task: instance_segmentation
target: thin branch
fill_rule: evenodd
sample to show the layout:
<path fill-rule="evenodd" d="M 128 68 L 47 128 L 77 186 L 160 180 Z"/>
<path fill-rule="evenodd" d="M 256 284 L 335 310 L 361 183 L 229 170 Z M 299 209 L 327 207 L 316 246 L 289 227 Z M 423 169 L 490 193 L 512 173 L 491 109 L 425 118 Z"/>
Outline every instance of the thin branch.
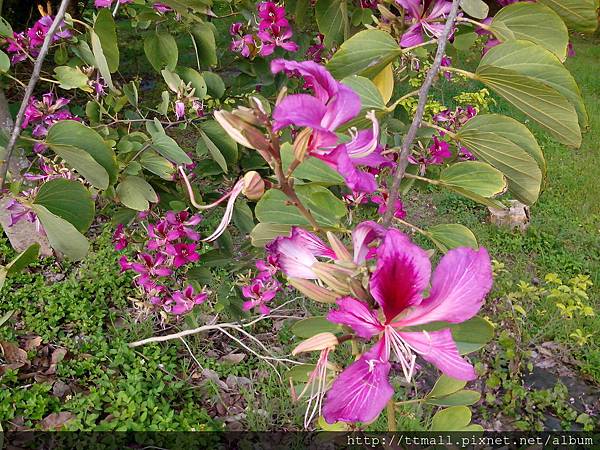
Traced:
<path fill-rule="evenodd" d="M 44 60 L 47 55 L 54 36 L 64 18 L 66 10 L 71 0 L 62 0 L 61 4 L 52 24 L 47 33 L 35 63 L 34 68 L 14 124 L 13 130 L 5 150 L 5 159 L 0 162 L 0 192 L 4 189 L 6 179 L 10 160 L 12 156 L 16 143 L 21 133 L 21 128 L 24 118 L 24 114 L 40 76 Z"/>
<path fill-rule="evenodd" d="M 459 10 L 460 0 L 453 0 L 451 10 L 448 15 L 444 29 L 441 35 L 438 39 L 438 46 L 436 55 L 433 64 L 429 70 L 419 93 L 419 101 L 416 113 L 410 128 L 403 141 L 402 148 L 394 175 L 394 178 L 387 204 L 387 210 L 382 221 L 384 226 L 389 226 L 391 222 L 395 210 L 394 206 L 399 196 L 400 185 L 408 165 L 408 158 L 410 154 L 411 148 L 423 118 L 429 91 L 437 74 L 438 74 L 445 51 L 447 42 L 453 28 Z"/>

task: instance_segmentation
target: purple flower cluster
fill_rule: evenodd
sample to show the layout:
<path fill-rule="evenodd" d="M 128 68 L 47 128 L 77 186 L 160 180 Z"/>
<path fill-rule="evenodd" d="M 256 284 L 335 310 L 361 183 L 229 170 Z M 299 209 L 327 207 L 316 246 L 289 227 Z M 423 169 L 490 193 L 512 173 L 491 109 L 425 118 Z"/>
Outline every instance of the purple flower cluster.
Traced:
<path fill-rule="evenodd" d="M 7 51 L 11 55 L 11 62 L 15 64 L 24 60 L 29 56 L 33 58 L 37 57 L 47 34 L 54 20 L 52 16 L 46 15 L 41 18 L 28 30 L 18 33 L 13 33 L 13 38 L 7 38 L 8 46 Z M 53 43 L 66 39 L 72 38 L 72 32 L 66 26 L 63 21 L 52 38 Z"/>
<path fill-rule="evenodd" d="M 305 53 L 306 58 L 320 64 L 324 61 L 323 53 L 325 50 L 324 39 L 324 35 L 318 32 L 315 38 L 314 42 L 307 50 L 306 55 Z"/>
<path fill-rule="evenodd" d="M 66 107 L 70 101 L 61 97 L 55 99 L 54 93 L 47 93 L 42 96 L 42 100 L 38 100 L 34 97 L 32 97 L 25 111 L 22 127 L 24 129 L 31 125 L 33 126 L 32 135 L 36 138 L 42 138 L 46 136 L 49 128 L 55 123 L 64 120 L 75 120 L 79 121 L 80 119 L 73 115 Z M 47 147 L 41 143 L 36 143 L 33 150 L 37 153 L 43 152 Z"/>
<path fill-rule="evenodd" d="M 205 302 L 207 298 L 207 293 L 203 291 L 197 292 L 191 284 L 187 283 L 184 269 L 190 264 L 197 262 L 201 256 L 197 252 L 200 235 L 193 228 L 202 221 L 201 215 L 191 215 L 186 211 L 176 212 L 170 211 L 156 223 L 148 223 L 144 250 L 137 253 L 134 259 L 130 261 L 126 256 L 122 256 L 119 261 L 122 271 L 131 270 L 136 273 L 135 282 L 153 305 L 161 307 L 167 312 L 177 315 L 188 313 L 198 304 Z M 129 244 L 129 239 L 125 233 L 123 225 L 119 225 L 113 236 L 113 243 L 117 251 L 125 250 Z"/>
<path fill-rule="evenodd" d="M 243 24 L 239 22 L 232 24 L 230 28 L 230 34 L 234 37 L 229 50 L 238 53 L 247 58 L 256 56 L 257 54 L 264 57 L 273 54 L 276 48 L 280 47 L 288 51 L 295 52 L 298 50 L 298 46 L 295 42 L 290 40 L 293 35 L 292 30 L 288 21 L 285 16 L 285 7 L 279 5 L 273 2 L 260 2 L 257 6 L 258 18 L 260 19 L 257 27 L 250 30 Z"/>
<path fill-rule="evenodd" d="M 98 8 L 108 8 L 112 6 L 113 0 L 95 0 L 95 7 Z M 132 0 L 118 0 L 119 5 L 120 4 L 126 4 L 131 3 L 134 1 Z"/>
<path fill-rule="evenodd" d="M 274 277 L 279 269 L 277 263 L 276 256 L 269 254 L 265 260 L 260 260 L 256 261 L 256 267 L 259 271 L 256 277 L 251 280 L 250 284 L 243 286 L 242 291 L 243 296 L 248 300 L 243 303 L 243 310 L 246 311 L 257 307 L 261 314 L 267 314 L 271 311 L 265 304 L 270 302 L 282 288 L 281 283 Z"/>
<path fill-rule="evenodd" d="M 436 38 L 440 36 L 444 27 L 444 19 L 450 11 L 452 2 L 445 0 L 424 1 L 420 0 L 395 0 L 398 5 L 405 9 L 408 28 L 402 36 L 400 44 L 403 47 L 411 47 L 425 42 L 425 37 L 430 38 Z"/>

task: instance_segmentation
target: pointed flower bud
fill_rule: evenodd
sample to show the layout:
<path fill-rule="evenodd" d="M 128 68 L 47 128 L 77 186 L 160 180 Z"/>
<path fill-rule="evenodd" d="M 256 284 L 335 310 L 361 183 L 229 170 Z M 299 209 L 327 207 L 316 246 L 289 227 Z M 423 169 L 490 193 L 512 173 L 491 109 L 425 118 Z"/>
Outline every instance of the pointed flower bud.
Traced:
<path fill-rule="evenodd" d="M 305 352 L 320 351 L 329 348 L 333 348 L 339 344 L 337 337 L 333 334 L 329 332 L 324 332 L 315 335 L 310 338 L 303 341 L 292 351 L 292 355 L 296 355 L 300 353 Z"/>
<path fill-rule="evenodd" d="M 304 160 L 307 152 L 308 146 L 312 133 L 312 129 L 306 128 L 299 132 L 294 141 L 293 146 L 295 159 L 301 162 Z"/>
<path fill-rule="evenodd" d="M 288 278 L 288 282 L 299 291 L 307 297 L 318 302 L 325 303 L 335 303 L 339 295 L 306 279 L 292 278 Z"/>
<path fill-rule="evenodd" d="M 348 285 L 349 275 L 344 269 L 341 269 L 334 265 L 320 262 L 316 262 L 312 267 L 313 271 L 320 280 L 337 293 L 344 295 L 350 294 L 349 283 Z"/>
<path fill-rule="evenodd" d="M 244 186 L 242 190 L 242 194 L 250 200 L 259 200 L 265 192 L 265 183 L 259 174 L 255 171 L 250 171 L 245 174 L 243 178 Z"/>
<path fill-rule="evenodd" d="M 331 247 L 335 253 L 338 259 L 342 261 L 352 261 L 352 256 L 348 250 L 342 242 L 336 235 L 329 231 L 326 233 Z"/>
<path fill-rule="evenodd" d="M 214 111 L 214 118 L 234 141 L 248 148 L 254 148 L 242 133 L 242 128 L 249 126 L 246 122 L 232 113 L 224 110 Z"/>

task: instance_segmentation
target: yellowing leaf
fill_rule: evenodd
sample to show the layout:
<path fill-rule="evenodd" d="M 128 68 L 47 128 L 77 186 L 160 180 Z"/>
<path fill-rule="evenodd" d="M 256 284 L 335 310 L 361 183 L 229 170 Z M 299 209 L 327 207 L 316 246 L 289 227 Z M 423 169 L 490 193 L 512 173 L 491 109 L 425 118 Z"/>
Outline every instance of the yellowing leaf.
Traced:
<path fill-rule="evenodd" d="M 378 74 L 373 78 L 373 82 L 381 94 L 382 97 L 385 104 L 389 102 L 393 93 L 394 85 L 394 81 L 393 68 L 391 63 Z"/>

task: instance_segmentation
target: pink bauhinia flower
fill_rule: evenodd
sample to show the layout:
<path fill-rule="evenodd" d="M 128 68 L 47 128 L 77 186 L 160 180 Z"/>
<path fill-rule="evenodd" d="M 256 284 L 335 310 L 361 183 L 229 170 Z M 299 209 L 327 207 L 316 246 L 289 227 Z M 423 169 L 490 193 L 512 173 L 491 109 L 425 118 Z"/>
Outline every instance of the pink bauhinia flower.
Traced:
<path fill-rule="evenodd" d="M 407 16 L 411 25 L 402 36 L 400 44 L 403 47 L 411 47 L 420 44 L 424 42 L 424 35 L 428 35 L 434 37 L 439 37 L 443 30 L 444 26 L 443 18 L 450 12 L 452 3 L 445 0 L 396 0 L 396 2 L 406 10 Z"/>
<path fill-rule="evenodd" d="M 261 42 L 260 56 L 268 56 L 272 54 L 278 46 L 290 52 L 296 52 L 299 47 L 296 43 L 289 40 L 292 38 L 293 34 L 289 27 L 282 27 L 275 25 L 270 25 L 267 29 L 259 31 L 257 35 Z"/>
<path fill-rule="evenodd" d="M 275 279 L 264 280 L 259 278 L 256 278 L 252 280 L 251 284 L 242 287 L 242 295 L 249 300 L 243 302 L 243 310 L 246 311 L 257 307 L 261 314 L 269 314 L 270 310 L 265 304 L 268 303 L 274 298 L 281 288 L 281 284 Z"/>
<path fill-rule="evenodd" d="M 299 75 L 305 79 L 305 87 L 313 91 L 313 95 L 305 94 L 288 95 L 277 105 L 273 113 L 275 132 L 291 125 L 298 127 L 306 127 L 312 130 L 307 149 L 307 154 L 321 159 L 343 176 L 348 187 L 355 191 L 366 192 L 373 192 L 378 188 L 374 175 L 358 169 L 359 166 L 376 167 L 388 161 L 380 155 L 381 148 L 378 144 L 379 134 L 379 124 L 373 112 L 367 114 L 373 125 L 371 130 L 351 131 L 351 140 L 346 143 L 338 143 L 338 137 L 335 131 L 342 125 L 357 117 L 361 109 L 360 97 L 353 90 L 334 79 L 328 71 L 313 61 L 300 62 L 277 59 L 271 63 L 271 69 L 274 74 L 283 71 L 291 75 Z"/>
<path fill-rule="evenodd" d="M 208 296 L 205 292 L 196 293 L 192 285 L 188 285 L 183 291 L 176 291 L 172 293 L 171 298 L 164 302 L 164 307 L 167 311 L 177 315 L 185 314 L 189 312 L 197 305 L 205 302 Z"/>
<path fill-rule="evenodd" d="M 98 8 L 106 8 L 111 7 L 112 4 L 114 0 L 95 0 L 95 7 Z M 131 3 L 134 1 L 132 0 L 117 0 L 119 4 L 126 4 Z"/>
<path fill-rule="evenodd" d="M 327 315 L 328 321 L 349 326 L 362 340 L 377 337 L 377 342 L 355 362 L 350 365 L 339 375 L 328 392 L 323 409 L 323 416 L 329 424 L 337 421 L 354 422 L 370 422 L 376 419 L 394 393 L 388 378 L 391 367 L 390 361 L 393 357 L 400 365 L 407 380 L 412 379 L 418 355 L 451 377 L 462 380 L 473 380 L 476 376 L 473 366 L 460 356 L 449 328 L 430 332 L 409 331 L 405 328 L 441 321 L 452 323 L 461 323 L 473 317 L 479 310 L 492 285 L 491 261 L 485 249 L 456 248 L 450 251 L 443 257 L 434 272 L 428 297 L 422 297 L 430 282 L 431 264 L 425 251 L 413 244 L 407 236 L 397 230 L 388 230 L 377 252 L 377 265 L 370 281 L 370 292 L 381 309 L 375 310 L 365 303 L 349 296 L 337 300 L 338 308 Z"/>
<path fill-rule="evenodd" d="M 196 244 L 190 243 L 177 243 L 175 244 L 167 244 L 165 251 L 167 255 L 172 256 L 173 258 L 173 265 L 176 269 L 190 262 L 197 262 L 201 256 L 196 252 Z"/>
<path fill-rule="evenodd" d="M 265 28 L 271 25 L 275 25 L 279 27 L 287 27 L 289 24 L 285 16 L 285 7 L 279 6 L 273 2 L 261 2 L 257 5 L 258 15 L 261 20 L 259 26 Z"/>

